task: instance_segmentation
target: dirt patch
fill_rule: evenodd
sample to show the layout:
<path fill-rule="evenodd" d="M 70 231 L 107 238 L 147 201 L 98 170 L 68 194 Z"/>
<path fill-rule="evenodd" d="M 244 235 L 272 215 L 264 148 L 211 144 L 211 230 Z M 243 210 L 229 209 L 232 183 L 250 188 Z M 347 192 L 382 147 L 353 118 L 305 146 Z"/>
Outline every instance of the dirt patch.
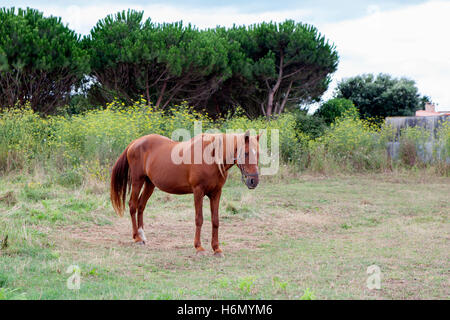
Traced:
<path fill-rule="evenodd" d="M 300 211 L 288 211 L 256 218 L 226 217 L 220 220 L 219 239 L 225 251 L 230 252 L 237 251 L 243 248 L 254 250 L 260 250 L 260 245 L 265 242 L 288 236 L 294 238 L 310 236 L 313 232 L 317 234 L 317 229 L 325 228 L 335 220 L 327 214 L 307 213 Z M 181 215 L 176 216 L 165 213 L 157 214 L 151 217 L 144 217 L 145 229 L 148 243 L 143 250 L 158 251 L 175 250 L 193 248 L 195 228 L 193 213 L 188 210 Z M 126 215 L 122 218 L 116 217 L 111 220 L 113 224 L 100 226 L 91 224 L 62 227 L 61 231 L 65 239 L 71 242 L 77 242 L 82 246 L 112 248 L 119 246 L 124 247 L 136 247 L 132 239 L 131 221 Z M 211 232 L 211 222 L 205 219 L 202 230 L 202 244 L 207 250 L 210 246 Z"/>

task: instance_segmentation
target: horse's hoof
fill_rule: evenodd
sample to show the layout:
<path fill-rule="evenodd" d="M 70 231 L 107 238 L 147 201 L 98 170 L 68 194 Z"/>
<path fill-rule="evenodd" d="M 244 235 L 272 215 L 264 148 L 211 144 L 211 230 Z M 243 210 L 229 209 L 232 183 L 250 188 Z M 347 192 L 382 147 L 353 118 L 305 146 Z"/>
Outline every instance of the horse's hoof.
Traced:
<path fill-rule="evenodd" d="M 136 245 L 144 246 L 146 244 L 145 241 L 139 241 L 134 243 L 138 244 Z"/>
<path fill-rule="evenodd" d="M 224 258 L 224 256 L 223 252 L 215 252 L 214 255 L 215 257 L 220 258 Z"/>
<path fill-rule="evenodd" d="M 203 256 L 207 254 L 205 250 L 200 250 L 196 252 L 196 255 L 199 256 Z"/>
<path fill-rule="evenodd" d="M 139 228 L 138 231 L 139 238 L 145 243 L 147 240 L 147 239 L 144 232 L 143 228 Z"/>

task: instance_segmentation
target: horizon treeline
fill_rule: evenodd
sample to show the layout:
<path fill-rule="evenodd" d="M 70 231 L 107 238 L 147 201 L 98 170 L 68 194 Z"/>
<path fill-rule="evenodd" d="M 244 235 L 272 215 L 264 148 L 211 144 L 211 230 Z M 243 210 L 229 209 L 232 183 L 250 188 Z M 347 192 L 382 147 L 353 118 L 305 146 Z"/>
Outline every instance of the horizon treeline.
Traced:
<path fill-rule="evenodd" d="M 156 108 L 162 110 L 185 101 L 199 111 L 206 111 L 213 116 L 228 114 L 240 106 L 249 117 L 265 116 L 272 117 L 294 107 L 319 100 L 328 87 L 331 74 L 336 71 L 339 58 L 336 49 L 314 26 L 290 20 L 281 23 L 267 22 L 246 26 L 220 27 L 201 30 L 189 24 L 185 26 L 182 22 L 168 23 L 153 23 L 150 18 L 143 20 L 144 13 L 132 10 L 122 11 L 99 20 L 88 35 L 81 36 L 62 23 L 59 17 L 47 16 L 35 9 L 1 8 L 0 13 L 0 108 L 9 108 L 19 106 L 29 102 L 33 110 L 43 114 L 52 114 L 69 104 L 78 103 L 93 106 L 102 106 L 116 99 L 129 103 L 143 98 Z"/>

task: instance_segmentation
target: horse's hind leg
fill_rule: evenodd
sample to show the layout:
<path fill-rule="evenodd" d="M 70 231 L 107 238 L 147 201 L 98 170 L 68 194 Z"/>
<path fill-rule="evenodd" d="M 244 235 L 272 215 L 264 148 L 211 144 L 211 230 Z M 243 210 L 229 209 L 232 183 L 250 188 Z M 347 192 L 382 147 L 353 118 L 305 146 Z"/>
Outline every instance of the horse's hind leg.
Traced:
<path fill-rule="evenodd" d="M 142 240 L 139 236 L 138 231 L 136 215 L 136 211 L 138 206 L 139 195 L 142 187 L 145 181 L 144 178 L 132 178 L 131 190 L 131 194 L 129 202 L 130 213 L 132 224 L 133 234 L 133 238 L 135 242 L 142 242 Z"/>
<path fill-rule="evenodd" d="M 143 213 L 148 200 L 154 191 L 155 185 L 154 185 L 147 176 L 145 180 L 144 188 L 139 198 L 138 203 L 137 211 L 138 213 L 138 234 L 141 239 L 144 245 L 147 241 L 144 231 Z"/>

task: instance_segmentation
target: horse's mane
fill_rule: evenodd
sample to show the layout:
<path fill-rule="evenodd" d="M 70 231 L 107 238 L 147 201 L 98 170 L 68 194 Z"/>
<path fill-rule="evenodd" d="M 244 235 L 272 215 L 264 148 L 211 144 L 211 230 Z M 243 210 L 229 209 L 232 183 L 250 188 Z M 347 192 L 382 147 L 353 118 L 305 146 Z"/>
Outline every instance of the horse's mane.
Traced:
<path fill-rule="evenodd" d="M 220 151 L 224 150 L 224 152 L 215 152 L 214 161 L 218 167 L 220 174 L 225 178 L 225 167 L 227 159 L 235 159 L 235 147 L 239 136 L 244 134 L 236 134 L 232 133 L 227 134 L 223 133 L 204 133 L 201 135 L 199 135 L 193 138 L 193 143 L 195 138 L 201 136 L 203 141 L 208 141 L 215 144 L 214 149 Z M 223 155 L 221 158 L 221 153 Z"/>
<path fill-rule="evenodd" d="M 225 176 L 226 165 L 231 164 L 230 161 L 234 161 L 236 157 L 235 150 L 239 140 L 244 138 L 244 133 L 204 133 L 197 135 L 186 142 L 181 142 L 183 145 L 182 149 L 191 148 L 198 143 L 202 143 L 202 158 L 205 148 L 209 147 L 211 143 L 214 144 L 212 150 L 214 150 L 214 154 L 212 160 L 218 167 L 220 173 L 224 178 Z"/>

